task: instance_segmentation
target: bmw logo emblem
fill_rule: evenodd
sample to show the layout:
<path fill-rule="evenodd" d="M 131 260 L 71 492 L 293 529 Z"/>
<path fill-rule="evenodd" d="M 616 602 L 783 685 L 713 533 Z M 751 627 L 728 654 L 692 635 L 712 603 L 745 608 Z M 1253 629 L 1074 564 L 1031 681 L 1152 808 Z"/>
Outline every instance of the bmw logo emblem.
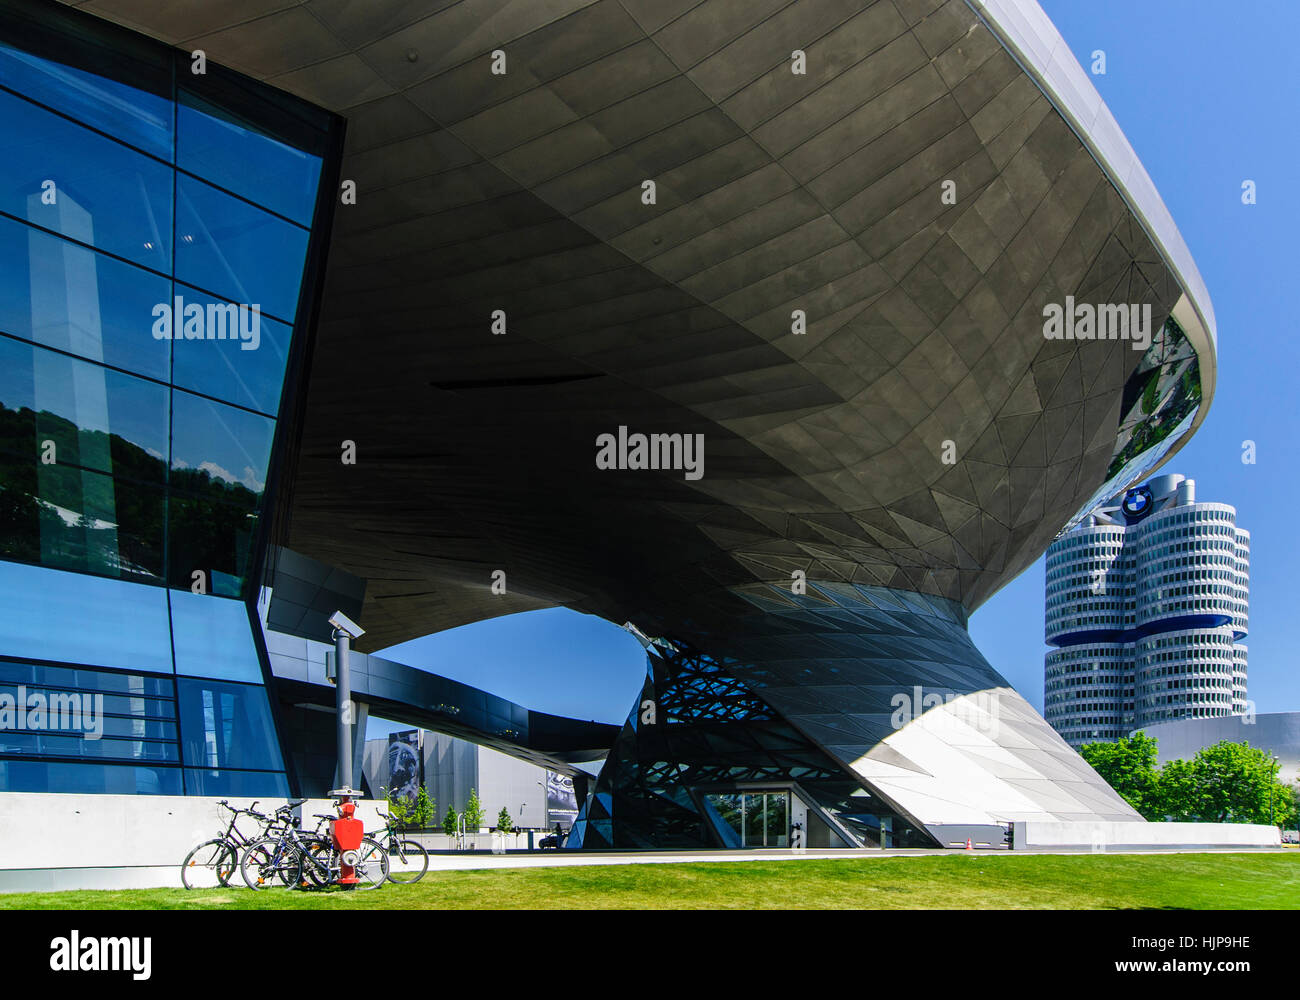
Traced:
<path fill-rule="evenodd" d="M 1122 509 L 1126 516 L 1132 519 L 1139 519 L 1149 513 L 1153 499 L 1150 490 L 1144 486 L 1128 491 L 1122 503 Z"/>

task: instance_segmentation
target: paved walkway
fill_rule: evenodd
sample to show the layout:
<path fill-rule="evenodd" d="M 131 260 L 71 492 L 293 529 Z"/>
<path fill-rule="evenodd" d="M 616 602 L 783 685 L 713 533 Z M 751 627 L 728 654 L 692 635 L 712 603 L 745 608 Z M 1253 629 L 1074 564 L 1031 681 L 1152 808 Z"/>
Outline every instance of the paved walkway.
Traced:
<path fill-rule="evenodd" d="M 814 849 L 795 851 L 787 849 L 695 851 L 627 852 L 550 851 L 540 852 L 510 852 L 500 855 L 475 851 L 430 853 L 430 870 L 510 869 L 582 866 L 681 863 L 733 863 L 759 861 L 788 861 L 840 859 L 861 861 L 888 858 L 914 858 L 932 856 L 960 856 L 982 859 L 1040 853 L 1067 854 L 1089 854 L 1093 851 L 1084 849 L 1025 852 L 1011 852 L 1003 850 L 977 850 L 969 851 L 937 849 L 882 850 Z M 1189 849 L 1116 850 L 1105 853 L 1240 853 L 1261 848 L 1237 848 Z"/>

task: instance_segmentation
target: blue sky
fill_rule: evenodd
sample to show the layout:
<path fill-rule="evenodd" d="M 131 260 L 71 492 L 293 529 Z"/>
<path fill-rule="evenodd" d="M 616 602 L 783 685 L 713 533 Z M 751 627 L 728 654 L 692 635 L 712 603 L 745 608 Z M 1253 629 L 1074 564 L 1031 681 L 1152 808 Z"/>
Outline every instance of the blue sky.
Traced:
<path fill-rule="evenodd" d="M 1196 479 L 1198 498 L 1236 505 L 1239 525 L 1252 533 L 1248 693 L 1260 713 L 1300 709 L 1300 676 L 1287 637 L 1295 591 L 1291 573 L 1297 549 L 1292 509 L 1300 488 L 1295 443 L 1300 436 L 1296 375 L 1300 368 L 1293 289 L 1300 285 L 1294 249 L 1300 222 L 1295 165 L 1300 162 L 1300 66 L 1293 45 L 1300 32 L 1300 4 L 1292 0 L 1247 0 L 1232 6 L 1200 0 L 1039 0 L 1084 67 L 1091 66 L 1093 50 L 1105 50 L 1107 73 L 1092 79 L 1170 208 L 1210 291 L 1217 318 L 1219 353 L 1218 387 L 1208 418 L 1193 440 L 1164 469 Z M 394 647 L 384 654 L 478 686 L 536 709 L 604 722 L 622 722 L 644 674 L 644 657 L 636 641 L 610 622 L 556 609 L 482 622 Z M 1040 710 L 1043 703 L 1043 564 L 1041 559 L 974 614 L 970 632 L 988 659 Z M 1257 205 L 1241 204 L 1241 184 L 1248 178 L 1257 184 Z M 1242 464 L 1242 442 L 1255 441 L 1257 464 Z"/>

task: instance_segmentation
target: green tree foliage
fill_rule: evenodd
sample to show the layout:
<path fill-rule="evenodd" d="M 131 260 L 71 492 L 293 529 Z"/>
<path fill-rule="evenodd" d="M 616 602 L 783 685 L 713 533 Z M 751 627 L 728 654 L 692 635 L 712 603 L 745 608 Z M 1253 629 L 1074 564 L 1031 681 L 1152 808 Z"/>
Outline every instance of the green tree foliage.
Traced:
<path fill-rule="evenodd" d="M 1224 740 L 1198 751 L 1192 763 L 1196 784 L 1193 812 L 1205 821 L 1290 824 L 1293 808 L 1293 795 L 1277 779 L 1279 764 L 1276 759 L 1261 749 Z"/>
<path fill-rule="evenodd" d="M 513 822 L 507 807 L 503 806 L 500 811 L 497 820 L 497 827 L 500 832 L 509 833 L 513 830 Z"/>
<path fill-rule="evenodd" d="M 464 812 L 467 833 L 476 833 L 482 826 L 484 818 L 484 809 L 475 789 L 471 788 Z"/>
<path fill-rule="evenodd" d="M 449 836 L 456 836 L 459 817 L 454 808 L 449 808 L 447 813 L 444 818 L 442 825 L 443 832 Z"/>
<path fill-rule="evenodd" d="M 1080 750 L 1082 756 L 1120 796 L 1145 818 L 1156 819 L 1162 807 L 1159 772 L 1157 766 L 1157 741 L 1138 731 L 1132 738 L 1122 738 L 1114 742 L 1085 744 Z"/>
<path fill-rule="evenodd" d="M 154 583 L 166 578 L 170 585 L 189 590 L 193 568 L 201 567 L 239 578 L 247 571 L 261 494 L 245 486 L 212 476 L 206 469 L 171 469 L 155 452 L 116 433 L 83 429 L 56 413 L 0 406 L 0 557 L 78 571 L 101 573 Z M 237 584 L 209 579 L 210 591 L 239 597 Z M 45 466 L 38 460 L 46 441 L 54 444 L 56 463 Z M 170 570 L 164 563 L 164 534 L 170 541 Z"/>
<path fill-rule="evenodd" d="M 390 789 L 383 788 L 386 804 L 386 811 L 394 826 L 399 829 L 405 828 L 411 821 L 411 803 L 404 798 L 393 799 Z"/>
<path fill-rule="evenodd" d="M 436 822 L 436 802 L 428 794 L 426 789 L 422 784 L 410 809 L 410 818 L 414 827 L 418 829 L 427 829 Z"/>
<path fill-rule="evenodd" d="M 1142 813 L 1146 819 L 1163 820 L 1167 818 L 1174 821 L 1185 822 L 1193 821 L 1197 814 L 1197 793 L 1196 786 L 1197 778 L 1193 761 L 1179 759 L 1167 762 L 1159 771 L 1160 787 L 1154 810 L 1150 814 Z"/>
<path fill-rule="evenodd" d="M 1297 808 L 1295 791 L 1278 781 L 1279 761 L 1261 749 L 1225 740 L 1199 750 L 1192 760 L 1172 760 L 1161 767 L 1156 765 L 1157 741 L 1141 733 L 1110 743 L 1088 743 L 1079 750 L 1084 758 L 1127 801 L 1147 820 L 1259 823 L 1284 827 L 1296 824 Z"/>

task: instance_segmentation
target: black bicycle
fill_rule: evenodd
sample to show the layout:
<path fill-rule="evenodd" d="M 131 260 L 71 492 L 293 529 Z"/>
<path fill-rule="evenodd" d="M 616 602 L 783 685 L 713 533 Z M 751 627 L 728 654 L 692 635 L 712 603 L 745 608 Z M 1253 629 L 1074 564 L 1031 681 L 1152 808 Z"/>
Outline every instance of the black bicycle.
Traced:
<path fill-rule="evenodd" d="M 301 833 L 295 821 L 280 828 L 277 835 L 263 838 L 250 845 L 244 852 L 240 867 L 244 881 L 251 889 L 262 890 L 274 887 L 277 883 L 294 888 L 324 888 L 340 882 L 343 858 L 331 837 L 323 833 L 324 823 L 336 817 L 318 813 L 317 831 L 310 834 Z M 352 860 L 357 882 L 355 887 L 364 891 L 379 888 L 387 878 L 389 866 L 387 852 L 374 838 L 365 837 Z"/>
<path fill-rule="evenodd" d="M 375 836 L 383 845 L 388 854 L 389 862 L 388 880 L 398 884 L 411 884 L 419 881 L 428 870 L 429 862 L 428 852 L 423 845 L 412 839 L 403 839 L 399 837 L 399 828 L 394 826 L 392 818 L 381 810 L 379 814 L 385 821 L 385 828 Z"/>
<path fill-rule="evenodd" d="M 257 802 L 244 809 L 231 806 L 227 800 L 220 800 L 218 806 L 230 812 L 230 819 L 224 832 L 219 836 L 199 844 L 188 853 L 181 866 L 182 883 L 186 889 L 226 887 L 239 864 L 241 852 L 255 841 L 266 836 L 274 820 L 270 817 L 256 810 Z M 240 816 L 249 816 L 261 824 L 256 836 L 248 836 L 238 829 L 237 822 Z"/>

